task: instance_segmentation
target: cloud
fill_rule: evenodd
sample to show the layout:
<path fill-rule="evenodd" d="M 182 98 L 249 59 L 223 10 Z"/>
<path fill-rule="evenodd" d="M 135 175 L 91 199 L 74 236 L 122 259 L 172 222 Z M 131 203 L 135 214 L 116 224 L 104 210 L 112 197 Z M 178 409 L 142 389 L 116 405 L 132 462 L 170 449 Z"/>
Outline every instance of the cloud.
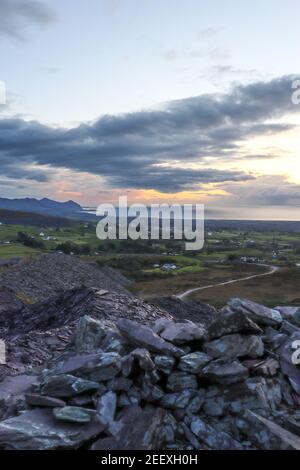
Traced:
<path fill-rule="evenodd" d="M 279 206 L 300 207 L 300 185 L 290 182 L 283 175 L 276 175 L 272 176 L 262 176 L 256 179 L 254 184 L 250 180 L 242 185 L 234 182 L 232 183 L 225 184 L 223 188 L 230 194 L 235 206 Z"/>
<path fill-rule="evenodd" d="M 31 25 L 43 26 L 52 22 L 55 20 L 55 14 L 49 6 L 38 0 L 1 0 L 0 5 L 0 36 L 8 36 L 19 41 L 24 40 L 27 36 L 27 28 Z"/>
<path fill-rule="evenodd" d="M 199 31 L 198 35 L 200 39 L 205 40 L 209 39 L 214 38 L 221 32 L 221 29 L 219 28 L 209 27 Z"/>
<path fill-rule="evenodd" d="M 299 107 L 292 105 L 291 98 L 291 83 L 295 77 L 285 76 L 270 81 L 235 86 L 229 93 L 217 95 L 207 94 L 166 103 L 158 109 L 148 110 L 114 116 L 104 116 L 92 123 L 82 124 L 73 129 L 53 128 L 34 121 L 27 122 L 18 118 L 0 120 L 0 167 L 4 175 L 12 172 L 19 166 L 23 168 L 34 165 L 68 169 L 102 176 L 110 187 L 137 188 L 144 188 L 167 192 L 175 192 L 192 189 L 202 184 L 250 180 L 253 176 L 241 171 L 228 170 L 224 171 L 214 169 L 214 164 L 224 160 L 233 162 L 241 155 L 245 157 L 244 143 L 251 137 L 277 134 L 294 128 L 283 119 L 288 113 L 299 112 Z M 186 163 L 197 163 L 198 167 L 193 169 Z M 272 121 L 280 118 L 280 123 Z"/>

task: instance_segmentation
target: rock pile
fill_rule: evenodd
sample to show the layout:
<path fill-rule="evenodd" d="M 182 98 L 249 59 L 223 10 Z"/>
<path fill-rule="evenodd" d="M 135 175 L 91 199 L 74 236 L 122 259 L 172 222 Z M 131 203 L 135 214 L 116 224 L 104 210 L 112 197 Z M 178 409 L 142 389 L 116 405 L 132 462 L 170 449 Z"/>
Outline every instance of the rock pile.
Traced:
<path fill-rule="evenodd" d="M 15 305 L 9 295 L 3 305 L 0 292 L 0 338 L 6 340 L 7 360 L 6 365 L 0 365 L 0 381 L 8 375 L 23 374 L 31 367 L 41 365 L 56 353 L 65 350 L 71 339 L 79 319 L 88 311 L 90 316 L 101 321 L 104 326 L 109 329 L 114 328 L 117 321 L 121 318 L 129 318 L 139 323 L 150 324 L 160 318 L 172 319 L 171 315 L 159 308 L 136 298 L 102 289 L 83 287 L 65 291 L 60 295 L 48 298 L 47 301 L 39 302 L 32 305 L 28 305 L 20 301 Z"/>
<path fill-rule="evenodd" d="M 114 327 L 88 315 L 81 316 L 73 335 L 71 344 L 60 356 L 55 358 L 36 376 L 14 377 L 19 379 L 18 395 L 13 397 L 8 392 L 0 398 L 0 405 L 5 412 L 0 423 L 0 449 L 75 449 L 82 448 L 94 450 L 177 449 L 185 450 L 224 449 L 300 449 L 300 368 L 292 363 L 293 342 L 300 339 L 300 323 L 298 314 L 289 310 L 284 314 L 243 299 L 232 299 L 208 326 L 186 320 L 175 321 L 167 317 L 158 319 L 151 325 L 136 323 L 127 318 L 120 318 Z"/>

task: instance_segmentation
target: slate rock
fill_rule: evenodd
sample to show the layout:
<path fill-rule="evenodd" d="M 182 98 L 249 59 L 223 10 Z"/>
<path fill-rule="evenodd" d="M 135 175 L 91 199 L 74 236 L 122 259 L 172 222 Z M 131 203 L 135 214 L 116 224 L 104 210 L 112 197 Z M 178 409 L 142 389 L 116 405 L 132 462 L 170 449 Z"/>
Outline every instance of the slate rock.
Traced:
<path fill-rule="evenodd" d="M 200 390 L 198 390 L 196 395 L 192 398 L 189 404 L 188 404 L 186 408 L 186 412 L 188 415 L 193 414 L 197 414 L 201 410 L 203 405 L 205 401 L 205 393 L 204 389 Z"/>
<path fill-rule="evenodd" d="M 247 410 L 241 418 L 236 420 L 236 425 L 241 432 L 251 439 L 255 443 L 258 448 L 266 450 L 300 450 L 300 437 L 285 429 L 274 422 L 251 411 Z"/>
<path fill-rule="evenodd" d="M 99 321 L 86 315 L 86 316 L 81 317 L 78 323 L 75 334 L 75 345 L 76 351 L 83 353 L 88 353 L 97 351 L 100 347 L 102 340 L 106 337 L 107 332 L 102 323 Z"/>
<path fill-rule="evenodd" d="M 206 366 L 202 370 L 200 376 L 203 378 L 215 383 L 227 385 L 236 383 L 245 380 L 248 376 L 248 370 L 237 360 L 232 360 L 230 361 L 222 359 L 218 359 L 211 362 Z"/>
<path fill-rule="evenodd" d="M 164 441 L 163 427 L 164 425 L 165 411 L 159 408 L 155 408 L 147 410 L 143 410 L 137 406 L 129 406 L 124 411 L 123 416 L 119 419 L 123 425 L 119 433 L 113 438 L 100 439 L 92 445 L 91 450 L 129 450 L 133 451 L 138 450 L 158 450 L 162 448 Z"/>
<path fill-rule="evenodd" d="M 254 358 L 261 357 L 264 353 L 264 346 L 262 341 L 259 336 L 251 335 L 247 336 L 238 334 L 234 334 L 230 335 L 224 336 L 223 337 L 209 342 L 204 344 L 203 348 L 208 355 L 213 358 L 222 358 L 226 359 L 244 357 Z"/>
<path fill-rule="evenodd" d="M 263 330 L 246 315 L 238 311 L 230 312 L 226 314 L 221 314 L 209 325 L 208 330 L 208 336 L 210 340 L 219 338 L 223 336 L 236 333 L 249 334 L 262 334 Z"/>
<path fill-rule="evenodd" d="M 207 423 L 198 417 L 194 417 L 191 423 L 191 428 L 192 432 L 196 435 L 199 440 L 204 442 L 208 447 L 212 449 L 225 450 L 242 450 L 243 446 L 239 442 L 235 440 L 229 435 L 223 432 L 216 430 L 211 426 Z"/>
<path fill-rule="evenodd" d="M 300 343 L 300 333 L 296 332 L 283 344 L 279 350 L 281 371 L 287 377 L 290 384 L 294 391 L 300 396 L 300 368 L 298 363 L 298 365 L 294 363 L 294 359 L 300 359 L 300 354 L 297 354 L 297 349 L 300 350 L 299 346 L 296 350 L 292 347 L 296 341 Z"/>
<path fill-rule="evenodd" d="M 102 342 L 101 343 L 101 348 L 102 348 L 104 352 L 116 352 L 120 354 L 124 350 L 126 342 L 125 342 L 123 337 L 116 331 L 112 330 L 110 330 L 106 335 Z"/>
<path fill-rule="evenodd" d="M 135 359 L 130 353 L 121 358 L 121 368 L 123 377 L 127 378 L 133 374 L 135 367 Z"/>
<path fill-rule="evenodd" d="M 167 390 L 171 391 L 172 392 L 179 392 L 185 390 L 194 390 L 198 388 L 198 384 L 197 379 L 195 375 L 191 375 L 183 372 L 174 372 L 168 377 L 167 382 Z"/>
<path fill-rule="evenodd" d="M 97 417 L 100 422 L 105 425 L 110 425 L 114 420 L 115 415 L 116 411 L 117 401 L 117 396 L 114 392 L 110 391 L 101 396 L 98 401 L 97 406 Z"/>
<path fill-rule="evenodd" d="M 135 386 L 131 387 L 127 394 L 129 399 L 130 403 L 134 405 L 138 405 L 141 403 L 142 399 L 142 391 L 139 387 Z"/>
<path fill-rule="evenodd" d="M 255 323 L 256 323 L 260 326 L 280 326 L 282 323 L 282 317 L 278 310 L 272 309 L 258 304 L 249 300 L 243 299 L 235 298 L 229 300 L 228 305 L 231 311 L 235 312 L 239 312 L 246 315 L 250 319 Z"/>
<path fill-rule="evenodd" d="M 116 323 L 119 329 L 126 337 L 130 341 L 134 344 L 136 344 L 156 353 L 164 355 L 169 355 L 179 357 L 184 354 L 180 349 L 173 345 L 165 341 L 151 330 L 149 327 L 134 323 L 130 320 L 126 319 L 121 319 Z"/>
<path fill-rule="evenodd" d="M 144 383 L 141 391 L 141 395 L 142 399 L 150 403 L 159 402 L 164 396 L 164 392 L 162 388 L 157 385 L 148 385 L 148 383 Z"/>
<path fill-rule="evenodd" d="M 155 369 L 155 366 L 151 358 L 150 354 L 148 350 L 143 348 L 139 348 L 131 352 L 131 354 L 138 363 L 140 368 L 143 370 L 147 371 L 151 371 Z"/>
<path fill-rule="evenodd" d="M 165 393 L 160 402 L 162 408 L 171 409 L 185 409 L 195 395 L 195 391 L 189 390 L 183 390 L 182 392 L 172 393 Z"/>
<path fill-rule="evenodd" d="M 197 374 L 201 371 L 203 367 L 209 363 L 212 359 L 213 358 L 204 353 L 200 352 L 194 352 L 192 353 L 191 353 L 181 357 L 179 362 L 178 369 L 185 372 L 193 374 Z"/>
<path fill-rule="evenodd" d="M 243 361 L 243 365 L 248 368 L 253 375 L 257 375 L 265 377 L 272 377 L 277 375 L 279 368 L 280 370 L 280 365 L 278 361 L 272 358 L 267 358 L 266 360 L 260 361 L 262 360 Z"/>
<path fill-rule="evenodd" d="M 282 332 L 278 331 L 271 327 L 267 327 L 266 329 L 265 327 L 265 333 L 262 337 L 262 339 L 266 347 L 269 351 L 275 351 L 285 343 L 288 339 L 290 335 Z M 282 326 L 283 326 L 285 322 L 283 322 Z"/>
<path fill-rule="evenodd" d="M 172 357 L 170 356 L 158 355 L 154 357 L 154 363 L 157 369 L 167 375 L 171 373 L 174 367 L 175 363 L 175 359 Z"/>
<path fill-rule="evenodd" d="M 66 406 L 62 408 L 54 408 L 53 413 L 56 419 L 60 421 L 72 423 L 79 423 L 83 424 L 88 423 L 92 421 L 96 414 L 95 410 L 80 407 L 72 406 Z"/>
<path fill-rule="evenodd" d="M 37 376 L 23 375 L 7 377 L 0 383 L 0 419 L 6 419 L 16 414 L 18 408 L 18 404 L 20 400 L 24 400 L 24 394 L 30 391 L 37 380 Z"/>
<path fill-rule="evenodd" d="M 25 411 L 20 415 L 1 422 L 0 425 L 0 448 L 4 450 L 61 450 L 76 449 L 82 446 L 86 442 L 95 438 L 104 431 L 104 427 L 101 423 L 94 421 L 85 425 L 73 423 L 65 423 L 57 421 L 53 415 L 53 411 L 45 409 L 38 408 L 33 410 Z"/>
<path fill-rule="evenodd" d="M 85 380 L 71 375 L 67 375 L 62 374 L 57 376 L 50 376 L 42 386 L 41 391 L 42 394 L 48 396 L 62 398 L 66 398 L 78 395 L 79 394 L 87 392 L 95 392 L 99 389 L 99 384 L 95 382 L 89 380 Z"/>
<path fill-rule="evenodd" d="M 72 356 L 65 360 L 60 362 L 52 372 L 56 374 L 69 374 L 78 376 L 95 381 L 103 381 L 111 379 L 119 373 L 121 369 L 121 358 L 119 354 L 114 352 L 108 353 L 101 352 L 96 354 L 86 355 L 80 355 Z"/>
<path fill-rule="evenodd" d="M 156 334 L 160 335 L 161 332 L 168 326 L 173 324 L 173 321 L 165 318 L 158 318 L 154 323 L 152 327 L 152 329 Z"/>
<path fill-rule="evenodd" d="M 205 400 L 203 406 L 203 413 L 208 416 L 213 417 L 219 417 L 231 415 L 241 415 L 244 411 L 248 409 L 264 414 L 269 414 L 275 411 L 279 406 L 282 400 L 282 390 L 281 385 L 277 381 L 267 380 L 261 377 L 249 378 L 242 382 L 234 384 L 229 387 L 225 386 L 215 386 L 209 387 L 206 391 Z"/>
<path fill-rule="evenodd" d="M 81 407 L 85 407 L 89 408 L 94 405 L 94 396 L 93 396 L 89 394 L 83 394 L 75 396 L 68 400 L 68 405 Z M 97 396 L 99 396 L 100 389 L 101 391 L 100 395 L 106 391 L 106 389 L 104 386 L 104 390 L 101 390 L 101 386 L 97 391 Z"/>
<path fill-rule="evenodd" d="M 107 384 L 107 386 L 108 390 L 116 392 L 126 392 L 132 387 L 133 383 L 134 382 L 130 379 L 123 377 L 115 377 L 114 379 L 110 380 Z"/>
<path fill-rule="evenodd" d="M 286 320 L 296 325 L 296 326 L 300 326 L 300 307 L 275 307 L 275 310 L 278 310 L 284 320 Z"/>
<path fill-rule="evenodd" d="M 52 408 L 59 407 L 63 407 L 66 405 L 65 401 L 61 400 L 60 399 L 42 395 L 31 393 L 27 393 L 25 396 L 25 400 L 27 405 L 31 406 L 48 407 Z"/>
<path fill-rule="evenodd" d="M 119 408 L 123 408 L 127 406 L 130 406 L 131 404 L 130 400 L 127 394 L 126 393 L 122 393 L 117 396 L 117 407 Z"/>
<path fill-rule="evenodd" d="M 206 330 L 192 322 L 188 321 L 184 323 L 173 323 L 168 325 L 160 334 L 162 338 L 174 344 L 179 345 L 183 345 L 195 341 L 203 341 L 206 336 Z"/>

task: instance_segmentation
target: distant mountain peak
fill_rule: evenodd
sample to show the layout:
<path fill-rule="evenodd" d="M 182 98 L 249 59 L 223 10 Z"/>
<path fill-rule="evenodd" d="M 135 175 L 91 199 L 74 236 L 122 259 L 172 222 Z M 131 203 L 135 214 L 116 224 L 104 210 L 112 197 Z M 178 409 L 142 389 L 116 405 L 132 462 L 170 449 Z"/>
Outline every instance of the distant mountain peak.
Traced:
<path fill-rule="evenodd" d="M 68 217 L 69 216 L 74 216 L 82 211 L 82 207 L 77 203 L 71 200 L 63 202 L 55 201 L 49 198 L 45 197 L 41 199 L 32 198 L 28 198 L 12 199 L 4 198 L 0 198 L 0 209 L 37 213 L 45 215 L 58 216 Z"/>

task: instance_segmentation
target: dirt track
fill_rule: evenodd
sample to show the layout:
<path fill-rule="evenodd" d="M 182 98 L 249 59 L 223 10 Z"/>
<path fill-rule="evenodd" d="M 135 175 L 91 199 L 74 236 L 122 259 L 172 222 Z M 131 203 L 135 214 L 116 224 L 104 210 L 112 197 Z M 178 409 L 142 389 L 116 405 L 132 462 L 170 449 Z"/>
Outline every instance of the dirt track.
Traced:
<path fill-rule="evenodd" d="M 264 266 L 269 268 L 268 272 L 253 275 L 241 278 L 231 280 L 215 284 L 208 285 L 195 288 L 189 289 L 182 293 L 175 296 L 181 300 L 183 300 L 191 294 L 195 292 L 196 292 L 207 289 L 226 285 L 240 282 L 260 277 L 268 276 L 273 274 L 279 270 L 279 267 L 276 266 L 264 265 L 259 264 L 259 266 Z"/>

